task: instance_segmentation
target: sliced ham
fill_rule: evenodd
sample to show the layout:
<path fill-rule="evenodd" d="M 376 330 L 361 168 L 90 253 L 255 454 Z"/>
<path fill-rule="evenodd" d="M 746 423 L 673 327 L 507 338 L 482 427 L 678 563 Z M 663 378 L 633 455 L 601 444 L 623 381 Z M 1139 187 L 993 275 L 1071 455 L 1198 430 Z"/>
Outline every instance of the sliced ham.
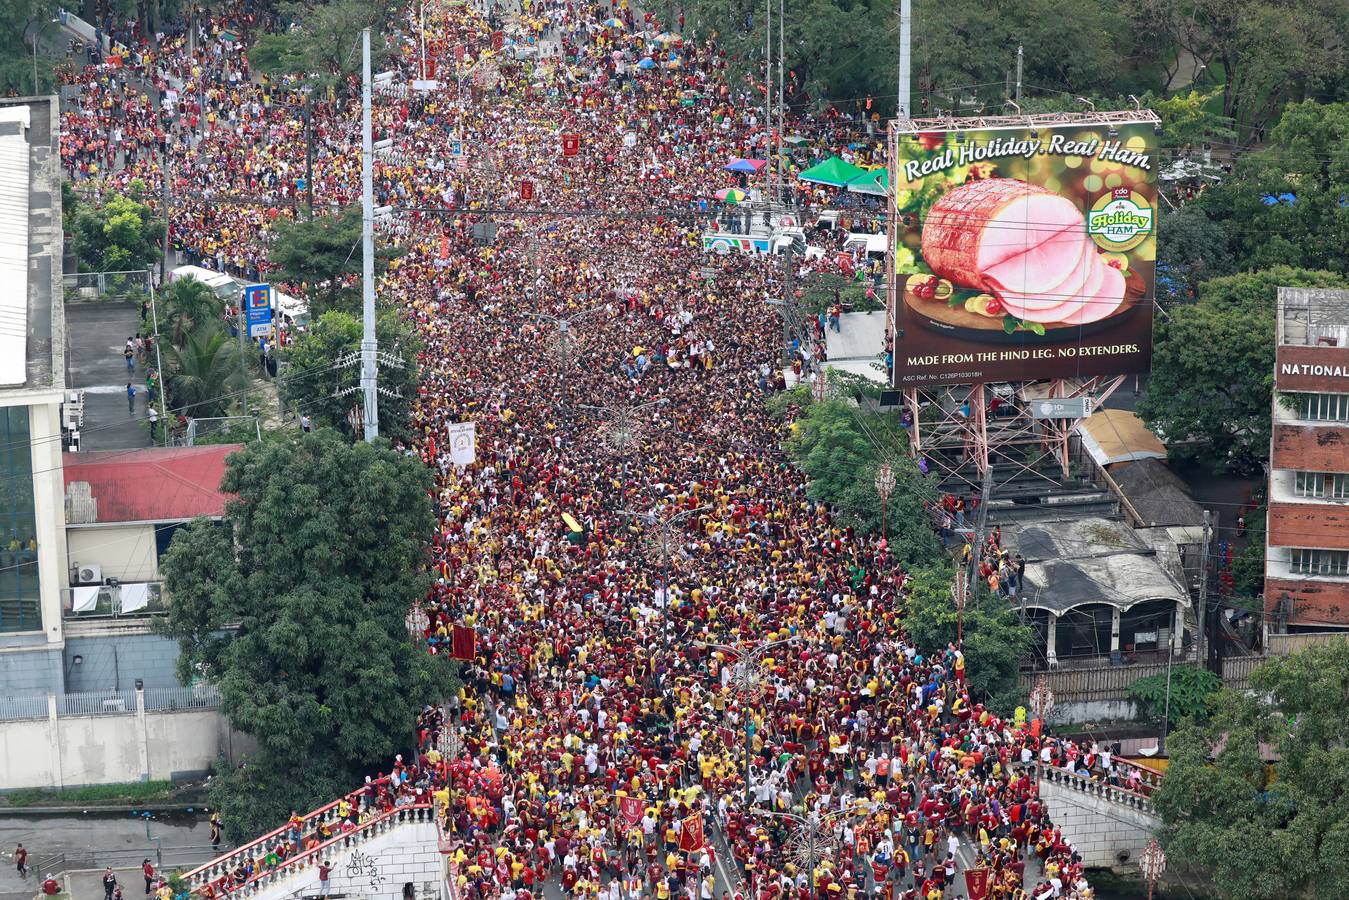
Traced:
<path fill-rule="evenodd" d="M 1084 298 L 1092 298 L 1099 291 L 1105 279 L 1105 270 L 1110 268 L 1103 264 L 1093 245 L 1090 258 L 1088 277 L 1079 290 L 1054 306 L 1042 309 L 1028 310 L 1025 315 L 1019 316 L 1025 320 L 1042 323 L 1056 323 L 1081 309 Z"/>
<path fill-rule="evenodd" d="M 1121 271 L 1108 265 L 1097 256 L 1099 268 L 1103 270 L 1103 282 L 1095 294 L 1083 298 L 1080 308 L 1063 317 L 1059 321 L 1072 325 L 1086 324 L 1104 319 L 1113 314 L 1121 307 L 1124 301 L 1126 289 L 1125 277 Z"/>
<path fill-rule="evenodd" d="M 1084 291 L 1084 286 L 1093 274 L 1097 256 L 1095 244 L 1080 235 L 1081 248 L 1077 263 L 1066 278 L 1057 283 L 1041 289 L 1013 288 L 1010 285 L 1022 269 L 1030 268 L 1030 258 L 1041 255 L 1044 246 L 1015 259 L 1003 263 L 988 272 L 988 285 L 1009 312 L 1021 318 L 1030 318 L 1032 313 L 1054 309 L 1080 296 Z"/>
<path fill-rule="evenodd" d="M 1049 270 L 1033 277 L 1051 284 L 1062 280 L 1077 260 L 1079 247 L 1061 234 L 1068 231 L 1084 232 L 1083 214 L 1073 203 L 1043 188 L 1015 179 L 974 180 L 949 191 L 929 211 L 922 228 L 922 257 L 936 273 L 962 286 L 984 289 L 984 273 L 998 265 L 1053 240 L 1056 247 L 1037 266 Z"/>

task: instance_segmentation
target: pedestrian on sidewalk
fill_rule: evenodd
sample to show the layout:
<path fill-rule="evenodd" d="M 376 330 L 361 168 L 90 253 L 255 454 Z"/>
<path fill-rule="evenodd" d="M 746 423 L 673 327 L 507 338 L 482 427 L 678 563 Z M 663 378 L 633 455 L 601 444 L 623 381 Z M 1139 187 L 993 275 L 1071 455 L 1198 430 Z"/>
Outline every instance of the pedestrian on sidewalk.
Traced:
<path fill-rule="evenodd" d="M 22 879 L 26 879 L 28 874 L 29 868 L 27 862 L 28 856 L 28 852 L 21 843 L 18 843 L 15 852 L 14 857 L 18 874 Z"/>
<path fill-rule="evenodd" d="M 117 878 L 111 866 L 107 866 L 102 876 L 102 882 L 105 894 L 105 900 L 112 900 L 114 891 L 117 886 Z"/>
<path fill-rule="evenodd" d="M 152 404 L 148 410 L 148 414 L 149 430 L 152 441 L 156 439 L 159 416 L 158 411 Z"/>
<path fill-rule="evenodd" d="M 134 372 L 135 359 L 136 353 L 134 337 L 128 336 L 123 353 L 128 374 Z"/>
<path fill-rule="evenodd" d="M 143 860 L 142 869 L 145 882 L 145 895 L 151 895 L 155 879 L 155 869 L 150 860 L 147 858 Z"/>
<path fill-rule="evenodd" d="M 130 413 L 134 414 L 136 391 L 135 387 L 130 382 L 126 386 L 126 392 L 128 399 L 129 414 Z"/>

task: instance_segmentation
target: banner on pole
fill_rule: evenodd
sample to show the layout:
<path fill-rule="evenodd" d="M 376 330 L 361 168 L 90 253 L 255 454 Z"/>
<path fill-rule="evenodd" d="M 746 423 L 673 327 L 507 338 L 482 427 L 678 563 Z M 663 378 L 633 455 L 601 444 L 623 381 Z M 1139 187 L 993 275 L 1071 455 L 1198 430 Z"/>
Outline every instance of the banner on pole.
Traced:
<path fill-rule="evenodd" d="M 476 461 L 476 446 L 475 423 L 471 422 L 449 424 L 448 430 L 451 461 L 457 465 L 469 465 Z"/>

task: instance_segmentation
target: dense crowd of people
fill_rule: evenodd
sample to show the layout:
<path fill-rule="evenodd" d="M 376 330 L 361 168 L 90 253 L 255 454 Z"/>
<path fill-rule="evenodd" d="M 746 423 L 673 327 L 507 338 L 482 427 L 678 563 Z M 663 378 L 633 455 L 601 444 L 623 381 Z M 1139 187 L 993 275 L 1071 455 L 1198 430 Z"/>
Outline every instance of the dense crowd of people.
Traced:
<path fill-rule="evenodd" d="M 411 210 L 391 226 L 406 250 L 380 282 L 381 302 L 399 305 L 424 340 L 413 447 L 435 471 L 438 520 L 426 639 L 433 654 L 469 647 L 462 695 L 419 721 L 420 753 L 365 791 L 342 820 L 353 826 L 373 810 L 431 794 L 456 841 L 457 888 L 463 900 L 531 900 L 555 881 L 569 897 L 799 900 L 964 897 L 966 870 L 984 870 L 992 898 L 1091 898 L 1078 858 L 1039 800 L 1031 763 L 1041 760 L 1120 780 L 1107 752 L 1049 740 L 1036 724 L 997 716 L 968 693 L 960 647 L 924 652 L 906 639 L 902 613 L 907 574 L 882 539 L 860 533 L 808 496 L 804 479 L 780 451 L 783 424 L 764 409 L 763 395 L 782 388 L 783 352 L 776 267 L 752 256 L 706 256 L 698 235 L 717 213 L 707 198 L 729 183 L 728 160 L 766 156 L 761 95 L 726 78 L 727 60 L 715 44 L 686 42 L 631 5 L 535 0 L 514 16 L 456 4 L 426 22 L 441 88 L 380 99 L 376 129 L 393 138 L 399 154 L 377 165 L 377 202 Z M 245 47 L 266 23 L 241 2 L 149 41 L 127 32 L 130 54 L 113 65 L 98 53 L 66 73 L 81 99 L 63 118 L 62 156 L 70 176 L 95 195 L 139 179 L 156 198 L 168 171 L 174 246 L 196 260 L 249 277 L 266 276 L 268 236 L 312 195 L 316 210 L 350 203 L 359 184 L 358 106 L 348 84 L 323 96 L 250 74 Z M 879 143 L 856 139 L 856 124 L 826 116 L 798 121 L 805 151 L 879 162 Z M 412 10 L 391 42 L 400 83 L 422 71 Z M 978 548 L 981 576 L 1013 588 L 1022 566 L 994 544 Z M 828 321 L 793 336 L 796 374 L 810 377 Z M 477 461 L 454 465 L 446 428 L 463 420 L 476 423 Z M 814 187 L 797 199 L 874 220 L 875 209 Z M 485 207 L 500 209 L 491 243 L 473 233 Z M 242 868 L 208 890 L 225 895 L 254 871 Z M 968 510 L 953 498 L 942 528 L 962 527 Z M 295 826 L 297 850 L 325 836 Z M 310 134 L 314 143 L 312 185 L 303 164 Z M 562 135 L 579 135 L 577 155 L 564 154 Z"/>

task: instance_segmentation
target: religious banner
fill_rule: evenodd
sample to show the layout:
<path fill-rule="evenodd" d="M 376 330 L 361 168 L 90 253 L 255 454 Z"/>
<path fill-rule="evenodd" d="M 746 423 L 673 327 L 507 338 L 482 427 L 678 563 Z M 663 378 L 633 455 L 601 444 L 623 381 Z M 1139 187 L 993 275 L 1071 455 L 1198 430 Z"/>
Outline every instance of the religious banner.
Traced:
<path fill-rule="evenodd" d="M 699 850 L 705 845 L 704 831 L 701 812 L 686 817 L 683 821 L 679 845 L 681 850 L 691 852 Z"/>
<path fill-rule="evenodd" d="M 642 820 L 645 807 L 641 798 L 634 796 L 626 796 L 619 799 L 620 812 L 628 828 L 636 827 Z"/>
<path fill-rule="evenodd" d="M 475 424 L 471 422 L 449 424 L 448 428 L 451 456 L 451 461 L 456 465 L 470 465 L 476 460 L 476 443 Z"/>
<path fill-rule="evenodd" d="M 473 628 L 463 625 L 455 625 L 452 630 L 451 657 L 458 660 L 471 661 L 476 657 L 476 637 Z"/>
<path fill-rule="evenodd" d="M 990 883 L 990 871 L 986 868 L 973 868 L 965 871 L 964 875 L 970 900 L 984 900 L 988 895 Z"/>

